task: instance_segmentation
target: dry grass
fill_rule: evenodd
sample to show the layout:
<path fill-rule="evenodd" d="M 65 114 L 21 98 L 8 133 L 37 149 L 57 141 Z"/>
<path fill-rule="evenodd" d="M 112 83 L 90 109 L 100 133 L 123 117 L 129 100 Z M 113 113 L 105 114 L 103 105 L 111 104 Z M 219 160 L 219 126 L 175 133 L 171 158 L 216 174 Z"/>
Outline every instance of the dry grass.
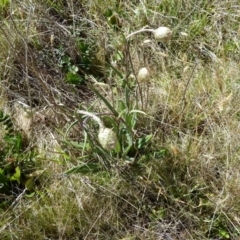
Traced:
<path fill-rule="evenodd" d="M 12 200 L 0 208 L 1 216 L 0 233 L 1 239 L 145 239 L 240 239 L 239 198 L 240 187 L 239 144 L 239 88 L 239 42 L 240 36 L 239 21 L 240 6 L 235 0 L 213 1 L 150 1 L 94 1 L 11 1 L 5 5 L 2 0 L 0 7 L 2 13 L 0 31 L 0 43 L 1 109 L 11 117 L 15 131 L 20 131 L 24 138 L 24 151 L 10 164 L 18 164 L 24 176 L 17 192 L 8 196 Z M 112 104 L 122 117 L 114 118 L 112 113 L 104 117 L 105 124 L 120 128 L 126 109 L 121 109 L 122 105 L 128 104 L 128 110 L 143 110 L 147 115 L 138 115 L 136 126 L 133 130 L 134 140 L 149 134 L 154 134 L 150 144 L 145 148 L 127 152 L 127 157 L 122 153 L 105 153 L 97 147 L 95 124 L 88 119 L 83 121 L 76 113 L 78 108 L 101 113 L 109 113 L 109 109 L 101 98 L 90 88 L 92 83 L 111 105 Z M 123 37 L 147 25 L 154 28 L 164 25 L 174 30 L 172 40 L 165 44 L 157 43 L 148 32 L 136 35 L 127 43 Z M 135 77 L 141 67 L 147 67 L 151 75 L 150 82 L 137 86 Z M 66 171 L 75 167 L 90 164 L 100 163 L 101 169 L 66 175 Z M 1 156 L 1 170 L 5 167 L 12 155 Z M 83 127 L 89 125 L 89 137 L 85 143 Z M 3 129 L 1 135 L 1 154 L 6 146 Z M 34 184 L 30 190 L 26 188 L 26 181 L 31 178 Z M 126 163 L 135 157 L 136 164 Z M 6 200 L 6 195 L 0 195 L 0 201 Z M 25 160 L 33 153 L 30 163 Z M 127 146 L 127 138 L 120 143 Z"/>

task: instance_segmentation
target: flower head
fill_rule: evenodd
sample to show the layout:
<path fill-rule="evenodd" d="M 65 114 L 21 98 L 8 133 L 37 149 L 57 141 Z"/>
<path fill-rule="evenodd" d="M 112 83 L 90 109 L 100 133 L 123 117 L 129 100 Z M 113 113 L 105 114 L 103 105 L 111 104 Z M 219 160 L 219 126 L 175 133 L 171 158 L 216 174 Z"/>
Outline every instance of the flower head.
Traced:
<path fill-rule="evenodd" d="M 117 135 L 116 134 L 112 129 L 108 128 L 105 127 L 104 124 L 100 118 L 94 114 L 86 111 L 80 110 L 78 110 L 78 113 L 83 114 L 90 117 L 97 122 L 99 126 L 99 130 L 98 137 L 99 142 L 103 148 L 109 151 L 116 148 L 118 143 Z"/>
<path fill-rule="evenodd" d="M 117 137 L 115 133 L 112 129 L 108 128 L 101 128 L 99 129 L 98 138 L 99 142 L 103 148 L 109 151 L 115 148 L 116 148 L 117 144 Z"/>
<path fill-rule="evenodd" d="M 140 69 L 137 76 L 138 80 L 140 83 L 145 82 L 147 82 L 149 80 L 150 76 L 150 74 L 147 68 L 145 67 L 144 67 Z"/>
<path fill-rule="evenodd" d="M 172 31 L 167 27 L 160 27 L 156 29 L 153 32 L 155 39 L 162 42 L 166 42 L 170 40 L 172 36 Z"/>

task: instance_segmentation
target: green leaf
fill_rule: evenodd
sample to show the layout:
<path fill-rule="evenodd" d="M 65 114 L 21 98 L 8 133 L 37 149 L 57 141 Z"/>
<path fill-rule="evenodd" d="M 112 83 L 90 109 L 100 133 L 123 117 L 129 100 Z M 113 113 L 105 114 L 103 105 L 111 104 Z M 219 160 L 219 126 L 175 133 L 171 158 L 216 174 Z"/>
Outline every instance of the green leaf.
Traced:
<path fill-rule="evenodd" d="M 20 133 L 17 133 L 15 139 L 15 148 L 18 150 L 16 151 L 21 151 L 22 149 L 22 137 Z"/>
<path fill-rule="evenodd" d="M 0 193 L 5 194 L 10 194 L 10 192 L 9 179 L 5 176 L 4 171 L 4 170 L 0 168 Z"/>
<path fill-rule="evenodd" d="M 134 129 L 137 122 L 137 118 L 136 114 L 132 114 L 128 113 L 127 115 L 126 113 L 126 117 L 125 120 L 127 124 L 130 129 Z"/>
<path fill-rule="evenodd" d="M 118 118 L 124 117 L 122 118 L 125 119 L 127 111 L 127 109 L 123 109 L 119 114 Z"/>
<path fill-rule="evenodd" d="M 91 85 L 89 85 L 90 89 L 102 100 L 113 114 L 117 117 L 118 115 L 118 113 L 109 102 L 100 92 Z"/>
<path fill-rule="evenodd" d="M 121 151 L 121 146 L 119 141 L 118 140 L 116 146 L 114 150 L 116 153 L 120 153 Z"/>
<path fill-rule="evenodd" d="M 9 180 L 8 179 L 4 174 L 4 170 L 0 168 L 0 183 L 5 183 Z"/>
<path fill-rule="evenodd" d="M 33 178 L 29 178 L 25 183 L 25 188 L 29 189 L 27 190 L 33 191 L 35 186 L 34 183 L 34 182 Z"/>
<path fill-rule="evenodd" d="M 1 0 L 0 3 L 0 11 L 4 10 L 9 4 L 9 0 Z"/>
<path fill-rule="evenodd" d="M 69 127 L 67 129 L 64 137 L 66 138 L 68 135 L 72 127 L 78 123 L 78 120 L 75 120 L 75 121 L 71 123 Z"/>
<path fill-rule="evenodd" d="M 104 14 L 106 17 L 111 17 L 113 13 L 112 9 L 107 9 Z"/>
<path fill-rule="evenodd" d="M 118 101 L 118 106 L 120 111 L 123 112 L 127 110 L 127 107 L 125 103 L 121 100 Z"/>
<path fill-rule="evenodd" d="M 137 144 L 137 148 L 140 149 L 141 149 L 147 146 L 151 140 L 153 135 L 151 134 L 149 135 L 147 135 L 139 139 L 138 138 Z"/>
<path fill-rule="evenodd" d="M 129 147 L 130 145 L 130 148 L 133 144 L 133 138 L 131 132 L 129 132 L 127 131 L 126 135 Z"/>
<path fill-rule="evenodd" d="M 125 97 L 126 105 L 129 111 L 130 107 L 130 92 L 128 86 L 128 82 L 125 83 L 127 83 L 125 87 Z"/>
<path fill-rule="evenodd" d="M 123 156 L 124 157 L 127 155 L 132 148 L 132 145 L 128 145 L 128 147 L 124 149 Z"/>
<path fill-rule="evenodd" d="M 116 15 L 114 14 L 108 18 L 108 22 L 112 25 L 116 25 L 118 23 L 118 19 Z"/>
<path fill-rule="evenodd" d="M 107 66 L 111 68 L 113 68 L 111 69 L 115 71 L 114 72 L 121 78 L 119 79 L 124 79 L 124 77 L 121 72 L 120 72 L 114 67 L 110 64 L 108 63 L 106 63 Z"/>
<path fill-rule="evenodd" d="M 65 77 L 65 81 L 68 83 L 70 83 L 76 85 L 83 83 L 83 79 L 77 74 L 76 73 L 68 72 Z"/>
<path fill-rule="evenodd" d="M 71 146 L 78 149 L 82 149 L 86 148 L 86 143 L 82 142 L 79 143 L 74 141 L 65 140 L 61 141 L 67 145 Z M 87 146 L 87 149 L 89 149 L 89 146 Z"/>
<path fill-rule="evenodd" d="M 141 113 L 139 114 L 148 115 L 146 113 L 140 110 L 131 110 L 130 113 Z"/>
<path fill-rule="evenodd" d="M 18 167 L 15 168 L 15 172 L 14 175 L 9 179 L 12 181 L 17 181 L 18 183 L 19 184 L 20 184 L 21 172 L 20 168 Z"/>
<path fill-rule="evenodd" d="M 99 164 L 93 163 L 87 163 L 85 164 L 84 164 L 74 167 L 70 169 L 66 172 L 64 173 L 67 175 L 74 173 L 78 173 L 87 174 L 96 172 L 100 170 L 100 168 Z"/>
<path fill-rule="evenodd" d="M 31 198 L 35 195 L 35 192 L 33 192 L 29 194 L 25 194 L 26 197 Z"/>
<path fill-rule="evenodd" d="M 104 116 L 104 122 L 106 126 L 107 127 L 117 129 L 118 125 L 118 123 L 117 123 L 116 119 L 111 116 Z"/>
<path fill-rule="evenodd" d="M 219 235 L 225 239 L 229 239 L 230 237 L 227 231 L 222 229 L 219 230 Z"/>

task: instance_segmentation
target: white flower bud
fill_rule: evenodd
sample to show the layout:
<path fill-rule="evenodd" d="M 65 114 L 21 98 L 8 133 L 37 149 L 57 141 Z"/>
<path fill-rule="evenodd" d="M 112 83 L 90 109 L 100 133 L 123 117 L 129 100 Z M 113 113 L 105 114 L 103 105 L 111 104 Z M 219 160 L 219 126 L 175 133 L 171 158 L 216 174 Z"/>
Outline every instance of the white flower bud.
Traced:
<path fill-rule="evenodd" d="M 150 74 L 147 68 L 145 67 L 144 67 L 140 69 L 137 76 L 138 80 L 140 83 L 145 82 L 147 82 L 150 78 Z"/>
<path fill-rule="evenodd" d="M 148 39 L 147 39 L 143 41 L 143 45 L 147 44 L 152 43 L 152 40 Z"/>
<path fill-rule="evenodd" d="M 100 128 L 98 135 L 98 138 L 99 142 L 103 148 L 109 151 L 113 149 L 117 146 L 117 137 L 115 133 L 112 129 L 108 128 Z"/>
<path fill-rule="evenodd" d="M 172 36 L 172 32 L 169 28 L 165 27 L 160 27 L 156 29 L 153 32 L 155 39 L 162 42 L 166 42 L 170 40 Z"/>
<path fill-rule="evenodd" d="M 185 32 L 180 32 L 180 35 L 184 37 L 188 37 L 188 34 Z"/>
<path fill-rule="evenodd" d="M 104 126 L 104 124 L 99 117 L 92 113 L 86 111 L 80 110 L 77 111 L 77 112 L 84 115 L 92 117 L 98 124 L 99 125 L 99 129 L 98 138 L 99 142 L 103 148 L 109 151 L 115 149 L 118 145 L 118 141 L 116 133 L 111 129 Z"/>

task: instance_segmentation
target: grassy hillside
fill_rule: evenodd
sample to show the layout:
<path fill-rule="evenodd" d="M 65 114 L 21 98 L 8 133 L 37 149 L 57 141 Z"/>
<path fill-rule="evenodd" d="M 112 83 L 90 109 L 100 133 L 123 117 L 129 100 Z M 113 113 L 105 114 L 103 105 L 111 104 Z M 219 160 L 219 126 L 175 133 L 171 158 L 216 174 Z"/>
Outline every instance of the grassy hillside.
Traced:
<path fill-rule="evenodd" d="M 239 160 L 240 148 L 240 106 L 240 2 L 236 0 L 211 1 L 203 0 L 157 0 L 129 1 L 45 0 L 18 1 L 0 0 L 0 142 L 0 239 L 70 240 L 113 239 L 137 240 L 228 239 L 240 239 L 240 164 Z M 164 41 L 149 31 L 163 26 L 169 28 L 171 37 Z M 145 30 L 132 35 L 139 30 Z"/>

